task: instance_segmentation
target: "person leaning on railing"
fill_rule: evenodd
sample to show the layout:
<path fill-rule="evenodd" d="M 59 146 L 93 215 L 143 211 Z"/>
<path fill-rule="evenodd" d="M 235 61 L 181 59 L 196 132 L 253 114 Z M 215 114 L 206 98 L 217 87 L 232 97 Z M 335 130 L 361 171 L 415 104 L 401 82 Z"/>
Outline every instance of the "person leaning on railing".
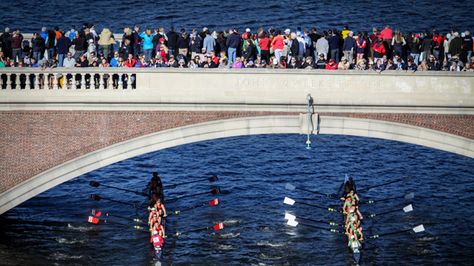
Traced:
<path fill-rule="evenodd" d="M 419 70 L 470 71 L 472 62 L 471 56 L 474 48 L 470 32 L 451 32 L 445 35 L 437 31 L 429 32 L 404 34 L 398 29 L 394 31 L 389 27 L 385 27 L 380 34 L 375 27 L 370 35 L 366 32 L 354 33 L 348 29 L 343 32 L 333 28 L 329 33 L 319 34 L 315 28 L 310 31 L 299 28 L 295 31 L 286 28 L 283 35 L 281 30 L 271 28 L 267 30 L 261 29 L 253 31 L 248 27 L 242 35 L 237 28 L 222 32 L 212 31 L 205 26 L 200 34 L 195 28 L 189 36 L 185 29 L 181 29 L 179 34 L 172 29 L 165 34 L 162 27 L 152 32 L 148 30 L 141 34 L 137 25 L 133 30 L 129 27 L 124 27 L 124 35 L 117 51 L 114 46 L 115 41 L 110 31 L 105 27 L 99 37 L 92 25 L 86 23 L 80 31 L 71 30 L 66 34 L 58 28 L 52 29 L 43 28 L 40 33 L 34 34 L 30 45 L 21 43 L 22 36 L 17 29 L 11 33 L 7 27 L 0 37 L 0 49 L 5 55 L 0 59 L 4 67 L 31 67 L 35 65 L 65 67 L 98 67 L 104 59 L 113 67 L 178 67 L 205 68 L 209 67 L 264 68 L 335 69 L 332 63 L 328 64 L 329 60 L 333 58 L 337 67 L 339 56 L 337 51 L 344 50 L 347 61 L 338 68 L 342 70 L 350 69 L 405 70 Z M 214 54 L 210 61 L 207 56 Z M 202 54 L 199 48 L 204 48 Z M 311 55 L 316 55 L 314 61 Z M 46 65 L 44 58 L 48 60 Z"/>

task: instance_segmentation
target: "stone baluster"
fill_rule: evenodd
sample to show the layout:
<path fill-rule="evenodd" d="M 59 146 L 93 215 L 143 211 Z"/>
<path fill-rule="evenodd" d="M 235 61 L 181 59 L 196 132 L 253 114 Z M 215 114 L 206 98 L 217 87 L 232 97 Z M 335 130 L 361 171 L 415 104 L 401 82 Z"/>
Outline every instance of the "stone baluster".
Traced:
<path fill-rule="evenodd" d="M 104 76 L 106 76 L 102 73 L 100 73 L 99 76 L 100 76 L 99 79 L 99 89 L 105 89 L 106 87 L 105 81 L 104 80 Z"/>
<path fill-rule="evenodd" d="M 83 74 L 79 74 L 81 75 L 81 81 L 80 88 L 85 89 L 86 89 L 86 83 L 85 74 L 81 73 Z"/>
<path fill-rule="evenodd" d="M 31 86 L 30 73 L 26 73 L 25 76 L 25 89 L 31 89 Z"/>
<path fill-rule="evenodd" d="M 58 84 L 59 86 L 58 74 L 56 73 L 54 73 L 52 79 L 53 77 L 53 89 L 55 90 L 59 89 L 59 88 Z"/>
<path fill-rule="evenodd" d="M 20 75 L 18 72 L 15 76 L 15 88 L 17 89 L 21 89 L 21 86 Z"/>
<path fill-rule="evenodd" d="M 69 82 L 66 77 L 66 81 L 71 83 L 69 84 L 71 85 L 67 86 L 68 89 L 75 88 L 76 84 L 76 73 L 67 73 L 71 75 L 71 79 Z"/>
<path fill-rule="evenodd" d="M 113 74 L 109 74 L 109 76 L 105 81 L 105 88 L 108 89 L 112 88 L 113 84 Z"/>
<path fill-rule="evenodd" d="M 34 73 L 34 89 L 40 89 L 40 78 L 39 73 Z"/>
<path fill-rule="evenodd" d="M 123 75 L 122 73 L 118 73 L 119 78 L 118 83 L 118 89 L 122 89 L 123 91 L 124 87 Z"/>
<path fill-rule="evenodd" d="M 6 89 L 12 89 L 11 73 L 7 73 L 6 76 L 7 76 L 6 85 Z"/>

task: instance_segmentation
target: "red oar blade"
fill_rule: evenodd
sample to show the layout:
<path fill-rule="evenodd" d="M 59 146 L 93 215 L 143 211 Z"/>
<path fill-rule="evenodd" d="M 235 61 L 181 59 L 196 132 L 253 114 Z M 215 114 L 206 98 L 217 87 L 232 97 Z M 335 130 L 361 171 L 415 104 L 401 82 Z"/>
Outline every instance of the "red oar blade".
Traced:
<path fill-rule="evenodd" d="M 99 219 L 93 216 L 89 216 L 88 218 L 88 222 L 93 224 L 97 224 L 99 223 Z"/>
<path fill-rule="evenodd" d="M 209 202 L 210 207 L 211 206 L 215 206 L 219 204 L 219 199 L 217 198 L 212 200 Z"/>
<path fill-rule="evenodd" d="M 220 192 L 219 188 L 215 188 L 211 190 L 211 194 L 214 195 L 221 193 Z"/>
<path fill-rule="evenodd" d="M 209 178 L 209 182 L 212 182 L 210 183 L 218 181 L 218 177 L 214 175 Z"/>
<path fill-rule="evenodd" d="M 215 231 L 218 231 L 224 228 L 224 223 L 218 223 L 214 225 L 213 228 Z"/>
<path fill-rule="evenodd" d="M 92 209 L 91 214 L 97 217 L 100 217 L 102 213 L 100 210 Z"/>

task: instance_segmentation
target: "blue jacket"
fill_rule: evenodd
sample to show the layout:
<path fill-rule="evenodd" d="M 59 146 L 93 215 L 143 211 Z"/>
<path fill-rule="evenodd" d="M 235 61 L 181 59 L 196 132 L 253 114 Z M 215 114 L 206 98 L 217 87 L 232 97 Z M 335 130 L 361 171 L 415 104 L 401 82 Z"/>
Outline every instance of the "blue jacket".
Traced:
<path fill-rule="evenodd" d="M 143 48 L 144 50 L 153 49 L 153 40 L 154 34 L 152 34 L 149 36 L 145 33 L 141 33 L 140 36 L 142 38 Z"/>
<path fill-rule="evenodd" d="M 348 51 L 353 50 L 355 52 L 357 48 L 357 45 L 355 39 L 353 37 L 347 36 L 345 40 L 344 41 L 343 47 L 343 51 Z"/>
<path fill-rule="evenodd" d="M 340 47 L 340 40 L 339 36 L 334 36 L 336 35 L 332 36 L 331 36 L 328 41 L 329 45 L 329 48 L 332 50 L 338 50 Z"/>
<path fill-rule="evenodd" d="M 212 50 L 213 52 L 216 43 L 215 40 L 212 36 L 208 34 L 204 39 L 203 44 L 203 48 L 206 48 L 206 53 L 209 54 Z"/>
<path fill-rule="evenodd" d="M 226 45 L 228 48 L 238 48 L 240 44 L 241 39 L 239 34 L 235 33 L 231 33 L 227 38 Z"/>

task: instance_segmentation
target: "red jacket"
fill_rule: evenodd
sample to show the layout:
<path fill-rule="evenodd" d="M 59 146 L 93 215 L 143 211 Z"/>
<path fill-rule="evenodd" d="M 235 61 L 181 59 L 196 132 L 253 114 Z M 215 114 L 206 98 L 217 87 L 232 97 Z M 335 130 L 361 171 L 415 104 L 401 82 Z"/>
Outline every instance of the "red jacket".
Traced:
<path fill-rule="evenodd" d="M 387 52 L 386 51 L 384 44 L 383 46 L 383 43 L 374 43 L 372 47 L 374 51 L 379 53 L 383 55 Z"/>
<path fill-rule="evenodd" d="M 127 67 L 135 67 L 136 61 L 135 59 L 128 60 L 128 58 L 125 62 L 124 66 Z"/>
<path fill-rule="evenodd" d="M 338 69 L 338 65 L 334 62 L 334 63 L 332 66 L 331 63 L 326 64 L 325 69 L 328 70 L 336 70 Z"/>
<path fill-rule="evenodd" d="M 262 49 L 260 50 L 268 51 L 270 48 L 270 41 L 268 37 L 267 37 L 260 39 L 258 43 L 258 46 Z"/>
<path fill-rule="evenodd" d="M 391 40 L 393 36 L 393 32 L 392 29 L 386 28 L 381 31 L 379 36 L 382 37 L 383 40 Z"/>
<path fill-rule="evenodd" d="M 276 36 L 275 36 L 271 44 L 271 45 L 275 50 L 278 49 L 282 49 L 280 50 L 284 49 L 284 39 L 282 35 L 278 35 Z"/>

